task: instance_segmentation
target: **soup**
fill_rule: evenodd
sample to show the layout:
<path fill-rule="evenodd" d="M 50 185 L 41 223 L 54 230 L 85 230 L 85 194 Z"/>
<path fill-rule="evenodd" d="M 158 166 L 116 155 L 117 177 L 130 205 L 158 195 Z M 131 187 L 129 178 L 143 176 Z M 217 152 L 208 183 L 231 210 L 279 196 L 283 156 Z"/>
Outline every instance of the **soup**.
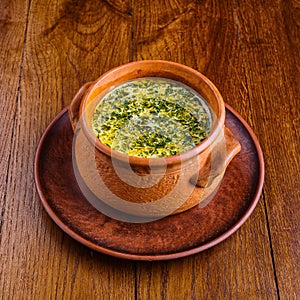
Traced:
<path fill-rule="evenodd" d="M 168 79 L 156 77 L 145 77 L 126 82 L 114 88 L 104 96 L 97 106 L 93 114 L 92 124 L 92 128 L 95 135 L 101 142 L 112 149 L 128 155 L 147 158 L 164 157 L 176 155 L 189 150 L 193 148 L 207 137 L 211 129 L 212 121 L 210 110 L 204 99 L 195 91 L 189 87 L 176 81 Z"/>

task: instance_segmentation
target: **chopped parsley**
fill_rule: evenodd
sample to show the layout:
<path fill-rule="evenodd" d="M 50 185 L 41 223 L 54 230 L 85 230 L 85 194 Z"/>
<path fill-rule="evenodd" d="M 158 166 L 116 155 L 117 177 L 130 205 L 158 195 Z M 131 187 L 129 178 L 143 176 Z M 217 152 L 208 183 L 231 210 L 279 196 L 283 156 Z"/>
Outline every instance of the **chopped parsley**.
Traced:
<path fill-rule="evenodd" d="M 205 101 L 192 89 L 176 81 L 162 78 L 152 77 L 148 77 L 129 81 L 118 86 L 105 95 L 99 103 L 93 114 L 92 127 L 95 135 L 102 143 L 108 146 L 112 149 L 126 154 L 132 156 L 145 157 L 149 158 L 154 157 L 165 157 L 175 155 L 189 150 L 206 138 L 211 128 L 211 117 L 209 108 Z"/>

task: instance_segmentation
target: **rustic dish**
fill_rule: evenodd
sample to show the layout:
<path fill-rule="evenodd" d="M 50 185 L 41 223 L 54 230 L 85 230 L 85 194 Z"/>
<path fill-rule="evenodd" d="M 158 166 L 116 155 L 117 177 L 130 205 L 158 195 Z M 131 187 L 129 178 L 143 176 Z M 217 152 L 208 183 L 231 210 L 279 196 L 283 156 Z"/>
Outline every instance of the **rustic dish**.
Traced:
<path fill-rule="evenodd" d="M 223 99 L 215 86 L 204 76 L 195 70 L 177 63 L 166 61 L 138 61 L 118 67 L 104 74 L 94 82 L 88 83 L 82 87 L 72 101 L 68 109 L 73 129 L 75 133 L 73 154 L 77 180 L 86 184 L 91 191 L 103 202 L 118 210 L 131 215 L 158 218 L 187 210 L 203 201 L 208 201 L 215 193 L 224 175 L 226 168 L 232 159 L 240 150 L 240 144 L 231 133 L 229 129 L 224 126 L 225 110 Z M 160 158 L 146 158 L 130 156 L 111 149 L 94 136 L 92 125 L 92 120 L 95 109 L 105 94 L 112 89 L 122 83 L 142 77 L 159 77 L 178 81 L 190 87 L 200 94 L 208 104 L 212 113 L 212 127 L 207 138 L 190 150 L 177 155 Z M 101 204 L 96 201 L 91 201 L 93 205 L 101 210 Z"/>

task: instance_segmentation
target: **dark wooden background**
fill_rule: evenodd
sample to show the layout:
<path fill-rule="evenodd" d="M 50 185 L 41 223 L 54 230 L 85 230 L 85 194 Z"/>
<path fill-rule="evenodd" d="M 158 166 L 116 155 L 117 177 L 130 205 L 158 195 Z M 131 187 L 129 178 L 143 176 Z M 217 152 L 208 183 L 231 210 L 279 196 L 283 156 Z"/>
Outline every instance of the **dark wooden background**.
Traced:
<path fill-rule="evenodd" d="M 1 201 L 0 232 L 0 294 L 3 299 L 281 299 L 300 299 L 300 213 L 299 174 L 300 38 L 300 0 L 143 0 L 139 1 L 103 0 L 54 1 L 36 0 L 0 0 L 0 197 Z M 199 70 L 214 82 L 227 102 L 250 124 L 259 139 L 265 156 L 266 174 L 263 194 L 253 214 L 239 230 L 224 242 L 205 252 L 177 260 L 161 262 L 138 262 L 115 259 L 90 250 L 72 239 L 58 228 L 43 209 L 35 189 L 33 173 L 33 161 L 38 140 L 50 121 L 66 106 L 83 83 L 95 79 L 104 72 L 123 63 L 144 59 L 163 59 L 179 62 Z"/>

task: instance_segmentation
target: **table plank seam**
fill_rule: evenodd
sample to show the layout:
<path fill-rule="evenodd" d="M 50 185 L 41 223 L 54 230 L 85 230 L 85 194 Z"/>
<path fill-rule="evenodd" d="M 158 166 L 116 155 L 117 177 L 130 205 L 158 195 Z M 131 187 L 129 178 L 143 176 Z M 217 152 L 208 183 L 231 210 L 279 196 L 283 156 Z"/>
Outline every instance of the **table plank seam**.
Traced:
<path fill-rule="evenodd" d="M 21 59 L 20 63 L 19 72 L 16 95 L 15 101 L 16 105 L 13 118 L 12 130 L 11 133 L 9 149 L 9 154 L 7 162 L 6 174 L 5 181 L 5 187 L 4 192 L 3 203 L 0 216 L 0 243 L 1 245 L 2 235 L 2 231 L 3 221 L 5 213 L 8 188 L 9 174 L 10 174 L 9 169 L 12 157 L 13 137 L 16 124 L 19 99 L 20 97 L 21 99 L 21 82 L 23 71 L 23 66 L 25 53 L 27 34 L 30 8 L 31 0 L 29 0 L 26 18 L 26 24 L 24 32 L 23 41 L 23 45 L 21 55 Z"/>
<path fill-rule="evenodd" d="M 270 228 L 267 205 L 265 199 L 265 195 L 264 188 L 262 192 L 262 197 L 266 219 L 266 224 L 268 236 L 270 251 L 272 264 L 274 277 L 275 284 L 277 296 L 278 296 L 278 300 L 280 300 L 280 294 L 278 281 L 278 277 L 276 272 L 276 268 L 274 254 L 273 246 L 272 241 L 272 236 Z"/>

